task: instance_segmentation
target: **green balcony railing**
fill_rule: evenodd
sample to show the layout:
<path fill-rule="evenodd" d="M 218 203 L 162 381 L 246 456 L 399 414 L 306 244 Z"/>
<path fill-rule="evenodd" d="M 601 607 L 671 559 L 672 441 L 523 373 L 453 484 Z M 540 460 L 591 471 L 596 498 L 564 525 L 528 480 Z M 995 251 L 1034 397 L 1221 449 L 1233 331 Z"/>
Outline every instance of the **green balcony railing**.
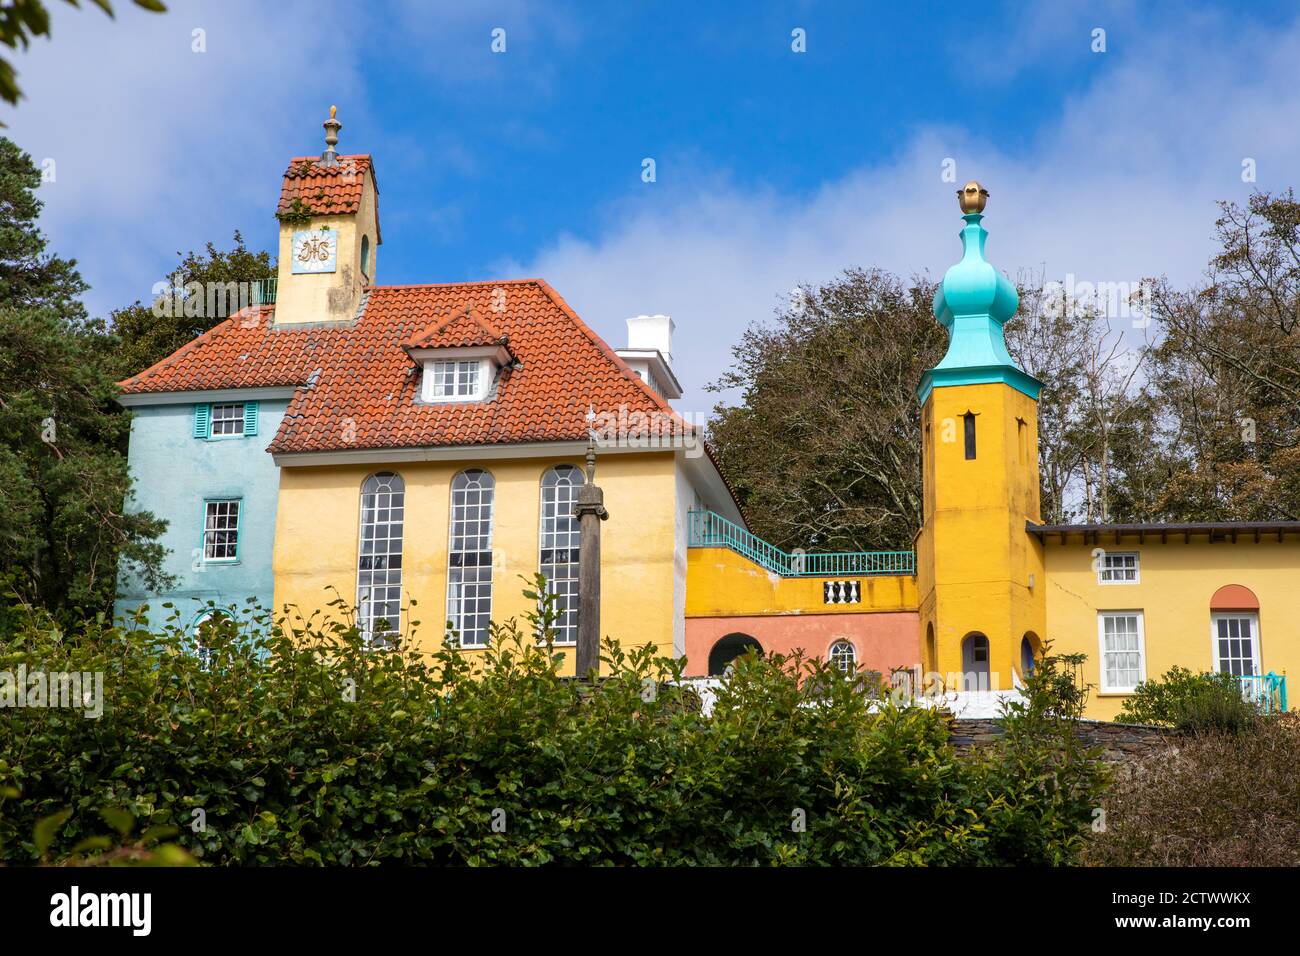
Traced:
<path fill-rule="evenodd" d="M 790 553 L 769 544 L 733 522 L 711 511 L 693 510 L 689 512 L 688 543 L 690 547 L 725 547 L 745 557 L 771 572 L 788 577 L 867 575 L 898 575 L 915 573 L 915 553 L 910 551 Z"/>
<path fill-rule="evenodd" d="M 1243 697 L 1254 704 L 1261 713 L 1285 713 L 1288 709 L 1286 679 L 1285 675 L 1279 675 L 1271 672 L 1263 675 L 1239 675 L 1237 679 L 1240 685 Z"/>
<path fill-rule="evenodd" d="M 275 304 L 276 300 L 278 278 L 273 278 L 256 280 L 252 283 L 252 304 L 257 305 Z"/>

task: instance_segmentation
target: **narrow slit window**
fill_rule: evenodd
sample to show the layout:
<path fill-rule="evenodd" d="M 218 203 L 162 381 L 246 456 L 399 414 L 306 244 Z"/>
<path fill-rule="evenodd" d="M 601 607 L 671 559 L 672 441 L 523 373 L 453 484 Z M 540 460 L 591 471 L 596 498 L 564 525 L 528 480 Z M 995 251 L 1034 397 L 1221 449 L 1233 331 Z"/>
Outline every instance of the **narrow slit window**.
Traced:
<path fill-rule="evenodd" d="M 967 412 L 964 417 L 965 460 L 973 460 L 976 458 L 976 430 L 975 415 L 971 412 Z"/>

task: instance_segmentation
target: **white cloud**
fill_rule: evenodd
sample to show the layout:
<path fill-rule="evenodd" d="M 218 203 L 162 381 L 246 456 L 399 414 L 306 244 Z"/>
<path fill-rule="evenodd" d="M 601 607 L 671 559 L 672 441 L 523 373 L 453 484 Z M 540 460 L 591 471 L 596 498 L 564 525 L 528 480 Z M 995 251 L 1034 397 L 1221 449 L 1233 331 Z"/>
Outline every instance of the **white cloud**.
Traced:
<path fill-rule="evenodd" d="M 990 187 L 988 256 L 1010 275 L 1045 268 L 1048 279 L 1073 273 L 1077 280 L 1121 282 L 1164 273 L 1177 282 L 1197 279 L 1210 255 L 1217 199 L 1243 200 L 1254 186 L 1240 181 L 1242 158 L 1257 159 L 1260 188 L 1281 189 L 1300 164 L 1300 89 L 1294 82 L 1294 64 L 1300 61 L 1300 28 L 1263 31 L 1205 18 L 1188 18 L 1175 32 L 1132 31 L 1125 36 L 1126 54 L 1113 53 L 1085 93 L 1070 100 L 1023 150 L 1013 153 L 996 146 L 1000 134 L 1019 141 L 1018 131 L 999 128 L 999 117 L 974 111 L 971 131 L 918 128 L 897 160 L 828 182 L 810 198 L 746 188 L 690 170 L 694 182 L 673 186 L 682 175 L 670 157 L 659 161 L 659 183 L 645 185 L 641 198 L 611 207 L 596 238 L 560 237 L 526 263 L 503 263 L 500 272 L 544 276 L 612 345 L 624 344 L 626 316 L 647 312 L 669 312 L 678 324 L 674 356 L 686 393 L 681 407 L 701 411 L 716 399 L 702 389 L 727 366 L 730 346 L 749 322 L 770 318 L 775 304 L 799 283 L 824 281 L 850 265 L 880 266 L 906 275 L 926 271 L 937 277 L 959 256 L 955 186 L 938 178 L 943 157 L 958 159 L 957 179 L 978 178 Z"/>
<path fill-rule="evenodd" d="M 275 183 L 288 157 L 324 137 L 319 127 L 331 102 L 359 103 L 360 82 L 347 47 L 338 42 L 335 25 L 349 5 L 328 0 L 267 4 L 234 3 L 227 0 L 180 0 L 161 16 L 144 12 L 127 2 L 117 3 L 114 21 L 88 3 L 81 9 L 52 2 L 52 39 L 35 41 L 29 53 L 14 57 L 27 98 L 4 113 L 9 135 L 38 161 L 54 159 L 57 179 L 39 191 L 46 205 L 42 224 L 60 255 L 76 257 L 92 289 L 88 302 L 95 313 L 148 294 L 149 288 L 198 237 L 224 243 L 241 225 L 249 242 L 260 245 L 266 236 L 250 234 L 250 224 L 261 224 L 272 237 L 274 208 L 268 205 L 267 183 Z M 193 52 L 200 35 L 207 52 Z"/>

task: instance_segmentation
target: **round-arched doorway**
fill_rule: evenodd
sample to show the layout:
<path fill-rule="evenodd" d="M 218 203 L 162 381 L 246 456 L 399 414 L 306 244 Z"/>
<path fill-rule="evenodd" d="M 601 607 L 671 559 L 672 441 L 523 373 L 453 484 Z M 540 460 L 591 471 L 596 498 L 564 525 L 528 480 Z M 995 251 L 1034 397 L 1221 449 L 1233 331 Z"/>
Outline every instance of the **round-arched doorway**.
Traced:
<path fill-rule="evenodd" d="M 708 673 L 710 677 L 720 677 L 725 675 L 728 667 L 734 659 L 753 648 L 760 655 L 764 652 L 761 644 L 752 636 L 741 633 L 735 633 L 724 636 L 716 642 L 710 652 L 708 663 Z"/>
<path fill-rule="evenodd" d="M 965 637 L 962 642 L 962 660 L 963 666 L 962 691 L 982 691 L 990 689 L 989 649 L 989 640 L 983 633 L 973 632 Z"/>

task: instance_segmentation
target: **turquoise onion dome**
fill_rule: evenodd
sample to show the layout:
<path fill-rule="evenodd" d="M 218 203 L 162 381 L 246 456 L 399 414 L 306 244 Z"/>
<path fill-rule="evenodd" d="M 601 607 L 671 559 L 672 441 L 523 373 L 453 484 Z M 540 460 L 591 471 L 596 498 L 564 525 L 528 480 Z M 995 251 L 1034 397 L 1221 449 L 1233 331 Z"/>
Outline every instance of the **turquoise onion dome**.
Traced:
<path fill-rule="evenodd" d="M 973 181 L 959 191 L 965 224 L 960 234 L 964 250 L 962 259 L 948 269 L 935 295 L 932 306 L 935 317 L 950 333 L 949 348 L 941 362 L 923 375 L 917 394 L 923 404 L 933 387 L 1002 382 L 1037 400 L 1041 384 L 1016 366 L 1005 345 L 1003 326 L 1017 311 L 1019 299 L 1015 286 L 985 258 L 984 251 L 988 233 L 981 224 L 988 192 Z"/>

